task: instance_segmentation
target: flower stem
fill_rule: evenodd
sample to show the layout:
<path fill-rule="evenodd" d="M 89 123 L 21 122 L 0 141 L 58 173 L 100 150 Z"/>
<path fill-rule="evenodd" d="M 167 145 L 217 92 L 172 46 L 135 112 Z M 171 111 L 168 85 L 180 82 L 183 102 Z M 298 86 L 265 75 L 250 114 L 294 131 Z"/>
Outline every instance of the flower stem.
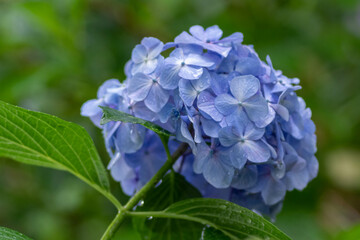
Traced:
<path fill-rule="evenodd" d="M 134 195 L 127 203 L 124 207 L 120 209 L 118 213 L 104 234 L 101 240 L 107 240 L 111 239 L 118 229 L 125 218 L 128 214 L 128 212 L 132 210 L 145 195 L 148 191 L 152 189 L 162 178 L 175 162 L 187 149 L 189 145 L 182 143 L 174 153 L 175 154 L 171 155 L 168 146 L 168 140 L 166 137 L 160 136 L 165 148 L 167 155 L 167 160 L 164 164 L 154 176 Z"/>
<path fill-rule="evenodd" d="M 103 235 L 101 239 L 102 240 L 108 240 L 112 238 L 118 229 L 125 218 L 126 216 L 126 210 L 125 212 L 123 208 L 121 211 L 120 209 L 118 213 L 116 216 L 108 227 L 104 234 Z"/>

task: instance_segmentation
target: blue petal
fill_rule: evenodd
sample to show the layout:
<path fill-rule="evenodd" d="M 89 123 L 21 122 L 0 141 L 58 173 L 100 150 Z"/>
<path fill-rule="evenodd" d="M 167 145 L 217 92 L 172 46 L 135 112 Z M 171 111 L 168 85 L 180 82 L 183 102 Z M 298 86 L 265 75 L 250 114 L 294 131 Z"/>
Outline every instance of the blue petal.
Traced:
<path fill-rule="evenodd" d="M 252 97 L 248 99 L 242 104 L 245 109 L 247 114 L 252 121 L 256 121 L 256 120 L 265 118 L 267 116 L 268 112 L 268 104 L 266 100 L 259 94 L 257 94 Z"/>
<path fill-rule="evenodd" d="M 208 49 L 208 50 L 219 54 L 223 57 L 227 57 L 230 51 L 231 51 L 231 47 L 226 47 L 220 46 L 216 44 L 210 43 L 204 43 L 200 45 L 202 46 L 206 49 Z"/>
<path fill-rule="evenodd" d="M 148 50 L 148 58 L 151 59 L 156 58 L 161 52 L 163 48 L 164 44 L 159 40 L 155 38 L 151 37 L 145 37 L 141 42 L 141 44 L 145 46 Z"/>
<path fill-rule="evenodd" d="M 171 52 L 169 57 L 165 60 L 167 61 L 175 63 L 173 64 L 178 64 L 185 60 L 184 50 L 181 48 L 177 48 Z M 174 62 L 175 60 L 176 62 L 176 63 Z"/>
<path fill-rule="evenodd" d="M 114 88 L 118 88 L 122 85 L 121 84 L 118 79 L 112 79 L 105 81 L 100 87 L 97 93 L 97 98 L 103 98 L 106 94 L 108 91 L 108 89 Z"/>
<path fill-rule="evenodd" d="M 185 64 L 188 65 L 190 65 L 202 67 L 210 67 L 214 65 L 214 62 L 207 58 L 201 55 L 197 54 L 190 54 L 186 57 L 185 62 Z"/>
<path fill-rule="evenodd" d="M 180 68 L 179 75 L 182 78 L 191 80 L 198 79 L 199 79 L 203 72 L 203 69 L 201 68 L 193 67 L 185 65 Z"/>
<path fill-rule="evenodd" d="M 260 85 L 259 80 L 255 77 L 251 75 L 246 75 L 244 76 L 240 76 L 233 78 L 230 82 L 230 88 L 231 92 L 235 98 L 241 102 L 243 102 L 257 93 L 260 87 Z"/>
<path fill-rule="evenodd" d="M 208 115 L 213 119 L 216 121 L 220 121 L 223 119 L 223 115 L 216 109 L 215 104 L 215 97 L 210 94 L 210 93 L 206 91 L 199 93 L 197 105 L 200 110 Z"/>
<path fill-rule="evenodd" d="M 130 98 L 136 101 L 140 101 L 144 100 L 147 96 L 153 84 L 152 80 L 149 76 L 142 73 L 136 73 L 133 77 L 133 78 L 128 81 L 128 93 Z"/>
<path fill-rule="evenodd" d="M 291 171 L 287 173 L 285 180 L 286 187 L 288 191 L 292 191 L 293 189 L 302 190 L 306 187 L 309 181 L 310 181 L 308 171 L 307 173 L 306 169 L 304 169 L 300 171 Z"/>
<path fill-rule="evenodd" d="M 191 119 L 193 124 L 194 132 L 194 139 L 195 143 L 199 143 L 203 142 L 202 133 L 202 129 L 200 125 L 200 121 L 199 116 L 197 116 Z"/>
<path fill-rule="evenodd" d="M 257 163 L 262 163 L 268 161 L 270 157 L 270 151 L 268 147 L 261 141 L 255 141 L 247 140 L 243 143 L 239 143 L 236 145 L 241 145 L 241 146 L 243 150 L 246 154 L 247 159 L 252 162 Z"/>
<path fill-rule="evenodd" d="M 227 153 L 222 153 L 218 152 L 216 157 L 211 157 L 205 167 L 203 171 L 204 178 L 213 186 L 217 188 L 226 188 L 230 186 L 234 173 L 234 168 L 226 162 L 225 158 L 229 158 L 229 157 Z"/>
<path fill-rule="evenodd" d="M 238 61 L 235 68 L 235 71 L 239 72 L 244 75 L 250 75 L 259 76 L 263 74 L 264 73 L 264 69 L 261 65 L 260 61 L 259 60 L 254 58 L 255 57 L 243 57 L 238 60 Z"/>
<path fill-rule="evenodd" d="M 121 155 L 120 153 L 117 153 L 111 161 L 114 163 L 108 168 L 111 170 L 111 174 L 113 178 L 117 181 L 123 181 L 127 179 L 132 179 L 136 177 L 134 170 L 127 165 L 124 159 Z"/>
<path fill-rule="evenodd" d="M 223 43 L 230 42 L 234 42 L 241 43 L 243 40 L 243 34 L 239 32 L 238 32 L 231 34 L 231 35 L 220 40 L 217 42 Z"/>
<path fill-rule="evenodd" d="M 253 125 L 255 124 L 250 123 L 245 125 L 244 137 L 245 139 L 254 140 L 258 140 L 263 137 L 264 133 L 265 133 L 265 129 L 263 128 L 258 128 Z"/>
<path fill-rule="evenodd" d="M 140 45 L 136 45 L 132 52 L 132 60 L 136 65 L 136 63 L 140 63 L 144 61 L 146 59 L 147 55 L 147 50 L 145 46 L 138 44 Z"/>
<path fill-rule="evenodd" d="M 172 104 L 168 102 L 162 109 L 159 113 L 158 112 L 160 122 L 165 123 L 168 121 L 171 115 L 174 108 L 173 104 Z"/>
<path fill-rule="evenodd" d="M 176 139 L 179 141 L 183 142 L 188 143 L 193 151 L 195 148 L 195 144 L 192 136 L 191 133 L 190 133 L 187 125 L 183 120 L 179 119 L 178 121 L 180 122 L 176 131 Z"/>
<path fill-rule="evenodd" d="M 237 143 L 241 140 L 239 136 L 238 134 L 237 136 L 235 129 L 232 127 L 227 127 L 220 129 L 219 134 L 219 140 L 222 146 L 227 147 L 229 147 Z"/>
<path fill-rule="evenodd" d="M 224 115 L 229 115 L 239 108 L 239 104 L 237 100 L 231 96 L 227 94 L 220 94 L 215 100 L 215 106 L 218 111 Z"/>
<path fill-rule="evenodd" d="M 213 120 L 204 118 L 201 118 L 201 122 L 203 130 L 206 135 L 210 137 L 217 138 L 218 138 L 219 134 L 220 127 L 218 123 Z"/>
<path fill-rule="evenodd" d="M 266 117 L 264 118 L 258 118 L 258 119 L 254 121 L 255 125 L 260 128 L 263 128 L 269 125 L 275 118 L 276 113 L 274 109 L 268 103 L 268 113 Z"/>
<path fill-rule="evenodd" d="M 219 74 L 214 73 L 211 77 L 211 87 L 215 94 L 218 95 L 223 94 L 228 92 L 229 88 L 229 83 L 227 77 L 227 75 L 223 74 Z"/>
<path fill-rule="evenodd" d="M 199 174 L 203 173 L 203 171 L 210 158 L 210 149 L 208 145 L 204 142 L 201 143 L 196 145 L 197 147 L 197 154 L 195 155 L 195 159 L 193 164 L 193 168 L 195 173 Z"/>
<path fill-rule="evenodd" d="M 163 108 L 167 102 L 169 98 L 169 95 L 168 91 L 164 90 L 158 83 L 154 83 L 152 86 L 150 91 L 146 99 L 145 100 L 145 105 L 151 110 L 156 113 L 160 111 Z"/>
<path fill-rule="evenodd" d="M 244 150 L 243 145 L 242 143 L 238 143 L 232 147 L 230 151 L 230 156 L 232 164 L 235 168 L 240 169 L 246 164 L 247 160 L 246 152 Z"/>
<path fill-rule="evenodd" d="M 186 32 L 182 32 L 181 34 L 176 37 L 174 41 L 176 42 L 174 43 L 183 44 L 196 44 L 200 45 L 202 42 L 202 41 L 192 36 L 188 33 Z"/>
<path fill-rule="evenodd" d="M 281 201 L 285 196 L 286 190 L 286 186 L 280 181 L 269 178 L 265 185 L 263 191 L 262 189 L 261 195 L 266 205 L 273 205 Z"/>
<path fill-rule="evenodd" d="M 319 164 L 317 158 L 314 156 L 313 156 L 308 160 L 307 165 L 307 167 L 309 171 L 310 180 L 316 177 L 318 173 Z"/>
<path fill-rule="evenodd" d="M 276 112 L 281 117 L 286 121 L 290 120 L 289 119 L 289 112 L 286 107 L 285 107 L 280 104 L 272 104 L 272 106 Z"/>
<path fill-rule="evenodd" d="M 121 123 L 116 135 L 116 141 L 115 143 L 120 152 L 125 153 L 133 153 L 140 149 L 143 144 L 145 132 L 144 128 L 138 125 L 127 123 Z"/>
<path fill-rule="evenodd" d="M 156 68 L 158 63 L 158 59 L 151 59 L 138 63 L 133 64 L 131 71 L 131 72 L 133 75 L 138 72 L 142 72 L 146 74 L 149 74 L 153 72 Z"/>
<path fill-rule="evenodd" d="M 215 41 L 219 40 L 222 36 L 223 33 L 221 29 L 216 25 L 209 27 L 205 30 L 206 37 L 207 39 L 205 40 Z"/>
<path fill-rule="evenodd" d="M 81 115 L 87 117 L 95 116 L 96 115 L 102 112 L 101 108 L 99 106 L 103 104 L 103 100 L 101 99 L 91 99 L 93 100 L 89 100 L 82 105 L 81 110 Z"/>
<path fill-rule="evenodd" d="M 205 69 L 204 68 L 203 73 L 199 79 L 191 81 L 191 83 L 193 87 L 197 92 L 201 92 L 208 88 L 210 85 L 211 76 L 210 76 L 209 72 Z"/>
<path fill-rule="evenodd" d="M 178 87 L 178 83 L 180 79 L 179 74 L 180 66 L 168 64 L 169 65 L 165 65 L 162 72 L 160 76 L 160 80 L 159 82 L 161 86 L 165 89 L 167 89 L 172 90 L 177 88 Z"/>
<path fill-rule="evenodd" d="M 141 118 L 145 120 L 154 122 L 154 121 L 158 120 L 158 118 L 157 114 L 152 111 L 146 106 L 144 102 L 136 102 L 132 107 L 133 112 L 134 112 L 135 117 Z"/>
<path fill-rule="evenodd" d="M 195 26 L 190 27 L 189 32 L 196 38 L 202 41 L 206 41 L 207 40 L 206 37 L 205 32 L 203 27 L 198 25 L 193 25 Z"/>
<path fill-rule="evenodd" d="M 190 107 L 191 105 L 192 107 L 193 103 L 197 96 L 197 92 L 194 88 L 189 80 L 181 79 L 179 83 L 179 92 L 180 96 L 186 105 Z"/>
<path fill-rule="evenodd" d="M 253 165 L 249 165 L 244 167 L 240 170 L 235 175 L 232 182 L 231 186 L 237 189 L 246 189 L 251 187 L 255 185 L 257 181 L 258 175 L 257 166 Z"/>

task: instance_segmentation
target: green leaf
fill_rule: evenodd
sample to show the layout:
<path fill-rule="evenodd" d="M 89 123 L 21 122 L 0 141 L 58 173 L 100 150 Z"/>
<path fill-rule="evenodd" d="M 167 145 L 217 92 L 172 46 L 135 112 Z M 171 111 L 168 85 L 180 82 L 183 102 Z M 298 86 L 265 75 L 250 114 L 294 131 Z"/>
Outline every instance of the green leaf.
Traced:
<path fill-rule="evenodd" d="M 281 240 L 289 240 L 290 238 L 276 227 L 265 219 L 251 211 L 236 204 L 220 199 L 212 199 L 201 198 L 197 199 L 189 199 L 178 202 L 172 205 L 164 211 L 154 212 L 138 212 L 130 213 L 130 215 L 137 216 L 152 216 L 154 219 L 159 218 L 169 218 L 185 220 L 191 222 L 197 226 L 200 224 L 204 227 L 210 227 L 216 229 L 233 240 L 248 239 Z M 182 226 L 173 230 L 178 232 L 184 231 L 184 227 Z M 192 231 L 199 231 L 199 227 L 194 227 Z M 195 239 L 197 238 L 182 238 L 188 240 Z M 203 228 L 201 228 L 199 233 L 201 233 Z M 171 237 L 166 239 L 172 239 Z"/>
<path fill-rule="evenodd" d="M 92 140 L 84 128 L 76 124 L 68 122 L 47 114 L 27 110 L 0 101 L 0 156 L 6 157 L 28 164 L 53 168 L 67 171 L 73 174 L 101 192 L 105 195 L 109 190 L 109 183 L 106 171 L 100 159 Z"/>
<path fill-rule="evenodd" d="M 201 239 L 199 240 L 230 240 L 230 238 L 222 233 L 221 231 L 211 227 L 204 227 L 201 235 Z"/>
<path fill-rule="evenodd" d="M 137 211 L 146 211 L 163 210 L 175 202 L 196 197 L 202 197 L 198 190 L 185 180 L 183 176 L 175 172 L 171 172 L 165 176 L 161 184 L 148 193 L 144 199 L 144 205 L 137 207 Z M 198 239 L 200 238 L 202 226 L 199 224 L 195 224 L 187 221 L 175 219 L 160 219 L 138 218 L 133 218 L 134 228 L 141 233 L 142 238 L 150 240 L 175 239 L 179 240 L 186 239 Z M 182 231 L 179 231 L 180 227 Z"/>
<path fill-rule="evenodd" d="M 113 109 L 108 107 L 100 106 L 102 108 L 103 112 L 103 116 L 101 120 L 101 124 L 105 124 L 112 121 L 119 121 L 128 123 L 139 124 L 155 132 L 160 135 L 167 136 L 171 136 L 172 134 L 166 130 L 159 126 L 151 122 L 138 118 L 126 113 Z"/>
<path fill-rule="evenodd" d="M 18 232 L 7 228 L 3 227 L 0 226 L 0 240 L 31 240 L 31 239 L 21 233 Z"/>

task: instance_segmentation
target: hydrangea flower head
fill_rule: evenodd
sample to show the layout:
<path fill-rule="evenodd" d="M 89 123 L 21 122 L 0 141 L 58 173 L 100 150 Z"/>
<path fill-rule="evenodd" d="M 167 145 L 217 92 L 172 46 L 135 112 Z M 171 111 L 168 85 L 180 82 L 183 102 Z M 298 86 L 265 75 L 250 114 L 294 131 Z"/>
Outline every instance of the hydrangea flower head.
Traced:
<path fill-rule="evenodd" d="M 275 216 L 280 210 L 287 191 L 304 189 L 310 180 L 316 177 L 318 170 L 318 163 L 315 156 L 316 150 L 315 126 L 311 119 L 311 110 L 306 108 L 305 101 L 295 93 L 301 88 L 297 78 L 292 79 L 283 75 L 281 71 L 275 70 L 269 56 L 265 62 L 260 59 L 252 46 L 242 44 L 243 35 L 238 32 L 222 39 L 223 32 L 217 25 L 205 29 L 200 26 L 192 26 L 189 32 L 184 32 L 175 38 L 174 42 L 164 44 L 156 38 L 145 38 L 133 50 L 131 59 L 126 65 L 125 71 L 128 78 L 122 82 L 113 79 L 107 81 L 100 87 L 97 99 L 87 101 L 82 108 L 82 115 L 91 118 L 95 125 L 102 128 L 107 149 L 111 158 L 109 168 L 115 180 L 120 182 L 125 193 L 129 195 L 133 194 L 150 179 L 165 161 L 166 155 L 160 140 L 152 131 L 130 123 L 112 122 L 99 126 L 102 111 L 98 106 L 107 106 L 125 112 L 154 123 L 173 133 L 169 143 L 170 150 L 174 152 L 181 142 L 187 143 L 189 148 L 177 161 L 174 168 L 199 190 L 206 197 L 220 198 L 235 202 L 260 214 Z M 168 57 L 162 55 L 163 51 L 172 49 Z"/>

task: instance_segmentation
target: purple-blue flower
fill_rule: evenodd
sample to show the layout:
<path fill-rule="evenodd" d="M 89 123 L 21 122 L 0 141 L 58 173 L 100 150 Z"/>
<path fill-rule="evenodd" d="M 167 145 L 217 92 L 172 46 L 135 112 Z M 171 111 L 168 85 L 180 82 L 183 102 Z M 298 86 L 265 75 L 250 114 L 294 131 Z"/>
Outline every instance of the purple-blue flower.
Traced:
<path fill-rule="evenodd" d="M 114 179 L 120 183 L 123 191 L 130 196 L 137 191 L 150 179 L 166 160 L 166 153 L 158 136 L 142 126 L 123 122 L 110 122 L 100 127 L 102 111 L 98 106 L 108 106 L 154 123 L 171 132 L 174 136 L 169 139 L 170 152 L 174 152 L 181 143 L 186 143 L 188 147 L 173 167 L 201 192 L 204 197 L 219 198 L 229 200 L 248 208 L 257 213 L 274 217 L 281 209 L 286 193 L 293 190 L 303 190 L 311 180 L 316 177 L 318 170 L 318 162 L 315 156 L 316 146 L 315 124 L 311 119 L 311 111 L 297 92 L 301 87 L 297 78 L 288 78 L 279 70 L 274 69 L 269 56 L 263 62 L 252 46 L 242 44 L 243 37 L 241 33 L 235 33 L 222 39 L 223 32 L 217 25 L 205 29 L 200 26 L 192 26 L 189 32 L 184 32 L 175 38 L 174 42 L 164 44 L 156 38 L 145 38 L 133 50 L 131 59 L 125 66 L 126 79 L 122 82 L 112 79 L 105 82 L 99 89 L 97 98 L 88 101 L 82 106 L 81 114 L 91 119 L 97 127 L 102 128 L 106 146 L 111 159 L 108 167 Z M 163 53 L 165 50 L 171 52 L 167 58 Z"/>
<path fill-rule="evenodd" d="M 166 89 L 177 89 L 180 78 L 186 79 L 190 80 L 199 79 L 203 73 L 203 67 L 210 67 L 214 64 L 213 60 L 209 59 L 205 57 L 201 54 L 202 52 L 197 50 L 193 53 L 188 49 L 177 48 L 171 53 L 169 57 L 165 59 L 164 64 L 160 78 L 160 84 Z"/>
<path fill-rule="evenodd" d="M 158 63 L 158 61 L 163 57 L 159 54 L 162 52 L 164 44 L 159 40 L 155 38 L 151 37 L 147 38 L 145 38 L 140 42 L 142 43 L 138 45 L 133 49 L 132 53 L 132 57 L 131 59 L 133 63 L 133 65 L 131 69 L 131 72 L 133 75 L 138 72 L 142 72 L 146 74 L 152 73 L 156 68 Z"/>
<path fill-rule="evenodd" d="M 247 160 L 253 163 L 262 163 L 268 161 L 270 157 L 270 150 L 268 146 L 263 142 L 262 138 L 266 130 L 255 127 L 251 122 L 247 121 L 243 121 L 235 126 L 230 126 L 222 128 L 219 132 L 219 139 L 222 146 L 226 147 L 230 147 L 231 152 L 230 156 L 233 166 L 240 169 L 244 166 Z"/>
<path fill-rule="evenodd" d="M 222 30 L 216 25 L 210 27 L 205 30 L 202 26 L 198 25 L 191 27 L 189 31 L 190 31 L 191 35 L 186 32 L 181 33 L 178 37 L 175 38 L 175 43 L 180 44 L 191 44 L 198 45 L 206 49 L 214 52 L 219 54 L 225 58 L 231 50 L 231 45 L 226 43 L 237 42 L 242 42 L 244 36 L 240 33 L 235 33 L 228 37 L 220 40 L 223 34 Z"/>
<path fill-rule="evenodd" d="M 245 111 L 250 120 L 255 121 L 258 119 L 265 119 L 268 113 L 268 106 L 266 100 L 264 99 L 259 91 L 260 89 L 260 84 L 258 79 L 252 75 L 236 76 L 230 82 L 230 90 L 231 94 L 222 94 L 218 96 L 215 100 L 215 105 L 218 111 L 228 118 L 232 121 L 237 121 L 241 120 L 242 112 Z"/>

